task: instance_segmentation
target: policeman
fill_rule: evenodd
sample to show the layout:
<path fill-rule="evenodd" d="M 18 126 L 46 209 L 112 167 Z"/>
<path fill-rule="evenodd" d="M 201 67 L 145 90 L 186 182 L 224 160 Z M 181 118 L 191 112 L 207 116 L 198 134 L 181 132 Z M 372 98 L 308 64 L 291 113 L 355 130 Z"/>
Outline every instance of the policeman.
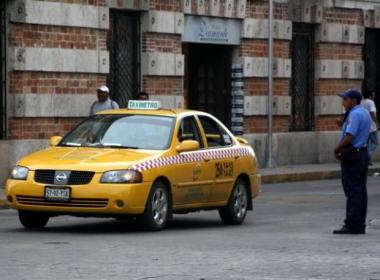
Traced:
<path fill-rule="evenodd" d="M 346 218 L 341 229 L 334 230 L 333 234 L 365 234 L 367 207 L 367 186 L 366 188 L 369 158 L 367 148 L 367 142 L 370 130 L 371 120 L 368 111 L 363 108 L 360 104 L 362 97 L 359 91 L 354 89 L 350 89 L 338 95 L 343 98 L 343 104 L 347 113 L 342 128 L 342 134 L 340 142 L 334 151 L 335 157 L 341 161 L 342 181 L 344 192 L 347 200 L 346 209 Z"/>

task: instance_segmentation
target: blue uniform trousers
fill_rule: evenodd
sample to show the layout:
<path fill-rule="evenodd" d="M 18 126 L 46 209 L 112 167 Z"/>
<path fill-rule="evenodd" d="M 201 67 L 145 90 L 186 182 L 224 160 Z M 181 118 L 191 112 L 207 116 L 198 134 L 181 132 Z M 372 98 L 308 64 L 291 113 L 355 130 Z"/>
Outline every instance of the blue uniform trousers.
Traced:
<path fill-rule="evenodd" d="M 354 152 L 358 154 L 356 155 L 355 160 L 349 162 L 341 161 L 342 182 L 345 195 L 347 200 L 346 207 L 346 214 L 345 225 L 352 230 L 357 230 L 359 231 L 365 229 L 366 225 L 367 205 L 367 178 L 369 157 L 368 154 L 367 149 L 363 149 Z"/>

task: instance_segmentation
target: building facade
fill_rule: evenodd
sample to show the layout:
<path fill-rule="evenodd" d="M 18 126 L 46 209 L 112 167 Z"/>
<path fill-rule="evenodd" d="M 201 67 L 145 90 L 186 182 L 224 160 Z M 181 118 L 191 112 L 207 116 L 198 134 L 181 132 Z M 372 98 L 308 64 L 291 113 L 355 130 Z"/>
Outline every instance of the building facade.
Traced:
<path fill-rule="evenodd" d="M 268 2 L 264 0 L 70 0 L 9 0 L 1 3 L 1 104 L 0 177 L 3 181 L 10 169 L 21 156 L 47 145 L 47 139 L 53 135 L 63 135 L 88 114 L 91 103 L 96 99 L 96 88 L 102 84 L 108 84 L 113 98 L 123 107 L 140 91 L 145 91 L 168 107 L 182 107 L 207 111 L 217 116 L 227 125 L 243 133 L 255 149 L 262 165 L 266 162 L 268 83 Z M 273 113 L 273 157 L 275 165 L 332 162 L 332 150 L 340 135 L 334 120 L 344 111 L 336 94 L 350 87 L 373 89 L 380 103 L 380 53 L 380 9 L 380 0 L 355 1 L 351 0 L 276 0 L 274 8 Z M 237 117 L 233 109 L 240 106 L 242 115 Z M 234 102 L 234 96 L 239 93 L 245 97 Z"/>

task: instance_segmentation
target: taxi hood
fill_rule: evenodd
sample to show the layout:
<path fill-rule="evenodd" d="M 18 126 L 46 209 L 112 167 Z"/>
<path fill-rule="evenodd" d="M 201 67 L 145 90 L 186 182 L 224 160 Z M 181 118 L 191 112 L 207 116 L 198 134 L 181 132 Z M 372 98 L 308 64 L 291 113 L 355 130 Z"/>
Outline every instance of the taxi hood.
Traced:
<path fill-rule="evenodd" d="M 21 159 L 18 164 L 27 167 L 31 170 L 42 169 L 67 170 L 92 171 L 97 172 L 103 172 L 108 170 L 127 169 L 132 165 L 148 159 L 157 157 L 164 153 L 164 151 L 141 150 L 123 149 L 98 148 L 80 147 L 52 147 L 31 154 Z"/>

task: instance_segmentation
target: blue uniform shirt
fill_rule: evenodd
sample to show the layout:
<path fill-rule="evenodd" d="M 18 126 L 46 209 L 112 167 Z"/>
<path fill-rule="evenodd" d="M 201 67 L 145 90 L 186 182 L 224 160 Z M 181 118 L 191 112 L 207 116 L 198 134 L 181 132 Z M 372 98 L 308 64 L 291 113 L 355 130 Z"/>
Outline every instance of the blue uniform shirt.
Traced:
<path fill-rule="evenodd" d="M 352 145 L 356 148 L 366 147 L 369 135 L 371 124 L 371 118 L 367 110 L 366 110 L 362 106 L 358 105 L 351 109 L 351 110 L 343 125 L 341 141 L 347 134 L 351 134 L 353 137 Z"/>

